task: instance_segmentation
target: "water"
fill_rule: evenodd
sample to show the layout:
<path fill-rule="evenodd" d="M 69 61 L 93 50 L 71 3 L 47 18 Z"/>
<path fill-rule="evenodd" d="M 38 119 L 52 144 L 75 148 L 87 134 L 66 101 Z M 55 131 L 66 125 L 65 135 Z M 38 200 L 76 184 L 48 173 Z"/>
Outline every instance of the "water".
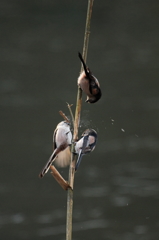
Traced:
<path fill-rule="evenodd" d="M 159 73 L 158 48 L 159 36 L 158 29 L 159 21 L 157 1 L 126 1 L 95 1 L 94 5 L 88 56 L 88 64 L 101 83 L 103 96 L 99 102 L 93 105 L 83 103 L 80 133 L 88 127 L 96 129 L 98 133 L 98 143 L 94 152 L 89 156 L 84 157 L 75 178 L 73 229 L 73 239 L 140 240 L 157 240 L 159 236 L 159 215 L 158 211 L 159 189 L 159 167 L 158 158 L 159 132 L 158 128 L 159 116 L 158 77 Z M 57 111 L 62 110 L 69 116 L 66 101 L 75 105 L 76 97 L 76 81 L 80 68 L 80 62 L 76 53 L 82 49 L 87 2 L 80 2 L 38 1 L 12 1 L 7 0 L 1 2 L 1 31 L 0 46 L 1 78 L 0 82 L 1 134 L 0 138 L 1 162 L 0 189 L 1 200 L 0 221 L 0 229 L 1 239 L 50 239 L 55 238 L 65 240 L 66 193 L 58 185 L 49 173 L 43 180 L 38 179 L 38 174 L 52 151 L 52 134 L 56 125 L 62 119 Z M 60 169 L 61 174 L 67 179 L 67 169 Z"/>

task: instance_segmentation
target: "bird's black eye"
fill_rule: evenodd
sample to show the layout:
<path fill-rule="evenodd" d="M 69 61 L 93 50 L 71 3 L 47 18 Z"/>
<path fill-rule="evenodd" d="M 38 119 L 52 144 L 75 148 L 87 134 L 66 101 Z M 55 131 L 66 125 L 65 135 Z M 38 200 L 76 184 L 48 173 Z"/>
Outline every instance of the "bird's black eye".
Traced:
<path fill-rule="evenodd" d="M 63 122 L 70 126 L 70 123 L 66 121 Z"/>

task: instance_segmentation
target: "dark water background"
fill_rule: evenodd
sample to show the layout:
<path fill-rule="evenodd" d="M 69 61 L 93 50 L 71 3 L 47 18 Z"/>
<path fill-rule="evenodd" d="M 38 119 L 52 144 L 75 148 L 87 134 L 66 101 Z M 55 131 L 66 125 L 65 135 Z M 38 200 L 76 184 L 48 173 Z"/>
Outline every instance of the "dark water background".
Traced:
<path fill-rule="evenodd" d="M 154 0 L 136 0 L 106 1 L 94 1 L 90 40 L 87 63 L 101 83 L 103 95 L 101 100 L 93 105 L 83 103 L 80 133 L 89 126 L 97 130 L 99 138 L 97 147 L 91 155 L 84 158 L 75 178 L 73 230 L 73 239 L 128 240 L 159 240 L 159 99 L 159 2 Z M 76 82 L 80 69 L 80 63 L 77 55 L 77 51 L 82 51 L 87 1 L 15 0 L 2 0 L 0 11 L 0 105 L 1 110 L 0 159 L 0 239 L 26 240 L 49 239 L 65 240 L 66 192 L 63 191 L 49 174 L 41 181 L 37 175 L 52 151 L 52 132 L 61 118 L 57 111 L 62 110 L 68 115 L 67 102 L 75 104 L 77 91 Z M 60 171 L 67 179 L 67 168 Z"/>

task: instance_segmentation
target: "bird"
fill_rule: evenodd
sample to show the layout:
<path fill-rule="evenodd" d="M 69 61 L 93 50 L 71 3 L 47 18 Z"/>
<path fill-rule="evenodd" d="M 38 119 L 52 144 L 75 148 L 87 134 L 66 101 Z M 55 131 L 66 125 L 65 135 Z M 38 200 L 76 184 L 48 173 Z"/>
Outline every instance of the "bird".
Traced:
<path fill-rule="evenodd" d="M 39 175 L 39 177 L 41 177 L 42 178 L 48 171 L 53 162 L 55 161 L 55 164 L 59 167 L 64 167 L 68 166 L 70 162 L 71 156 L 70 146 L 72 141 L 72 134 L 70 128 L 70 123 L 67 122 L 67 121 L 63 121 L 59 123 L 56 128 L 53 135 L 53 144 L 54 150 L 49 159 L 43 168 Z"/>
<path fill-rule="evenodd" d="M 80 52 L 79 51 L 78 55 L 83 65 L 84 71 L 82 71 L 82 72 L 78 78 L 78 86 L 80 86 L 80 87 L 87 96 L 87 98 L 85 102 L 90 103 L 94 103 L 98 101 L 101 98 L 102 94 L 99 82 L 95 76 L 94 76 L 90 70 L 86 65 L 82 56 Z"/>
<path fill-rule="evenodd" d="M 84 131 L 81 138 L 75 143 L 75 154 L 78 154 L 77 162 L 76 163 L 75 170 L 76 172 L 78 168 L 82 159 L 82 156 L 91 152 L 94 150 L 97 142 L 97 132 L 93 129 L 88 129 Z"/>

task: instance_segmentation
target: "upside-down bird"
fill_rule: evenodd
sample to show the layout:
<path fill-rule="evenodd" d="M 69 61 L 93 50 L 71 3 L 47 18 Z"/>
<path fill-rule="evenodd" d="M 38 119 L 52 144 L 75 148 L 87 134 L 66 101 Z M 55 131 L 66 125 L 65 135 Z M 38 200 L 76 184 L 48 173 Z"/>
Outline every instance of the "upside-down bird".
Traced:
<path fill-rule="evenodd" d="M 101 97 L 102 93 L 101 92 L 100 85 L 96 77 L 92 74 L 90 70 L 86 65 L 83 59 L 81 54 L 79 53 L 78 55 L 83 65 L 84 70 L 80 75 L 78 78 L 78 84 L 83 91 L 87 96 L 86 102 L 90 103 L 94 103 L 98 101 Z"/>
<path fill-rule="evenodd" d="M 75 170 L 76 172 L 79 166 L 83 155 L 87 154 L 93 151 L 95 148 L 97 140 L 97 134 L 95 130 L 91 129 L 87 129 L 87 131 L 86 129 L 82 135 L 81 139 L 78 139 L 80 140 L 76 142 L 75 147 L 75 153 L 78 154 L 77 162 L 76 163 Z"/>

